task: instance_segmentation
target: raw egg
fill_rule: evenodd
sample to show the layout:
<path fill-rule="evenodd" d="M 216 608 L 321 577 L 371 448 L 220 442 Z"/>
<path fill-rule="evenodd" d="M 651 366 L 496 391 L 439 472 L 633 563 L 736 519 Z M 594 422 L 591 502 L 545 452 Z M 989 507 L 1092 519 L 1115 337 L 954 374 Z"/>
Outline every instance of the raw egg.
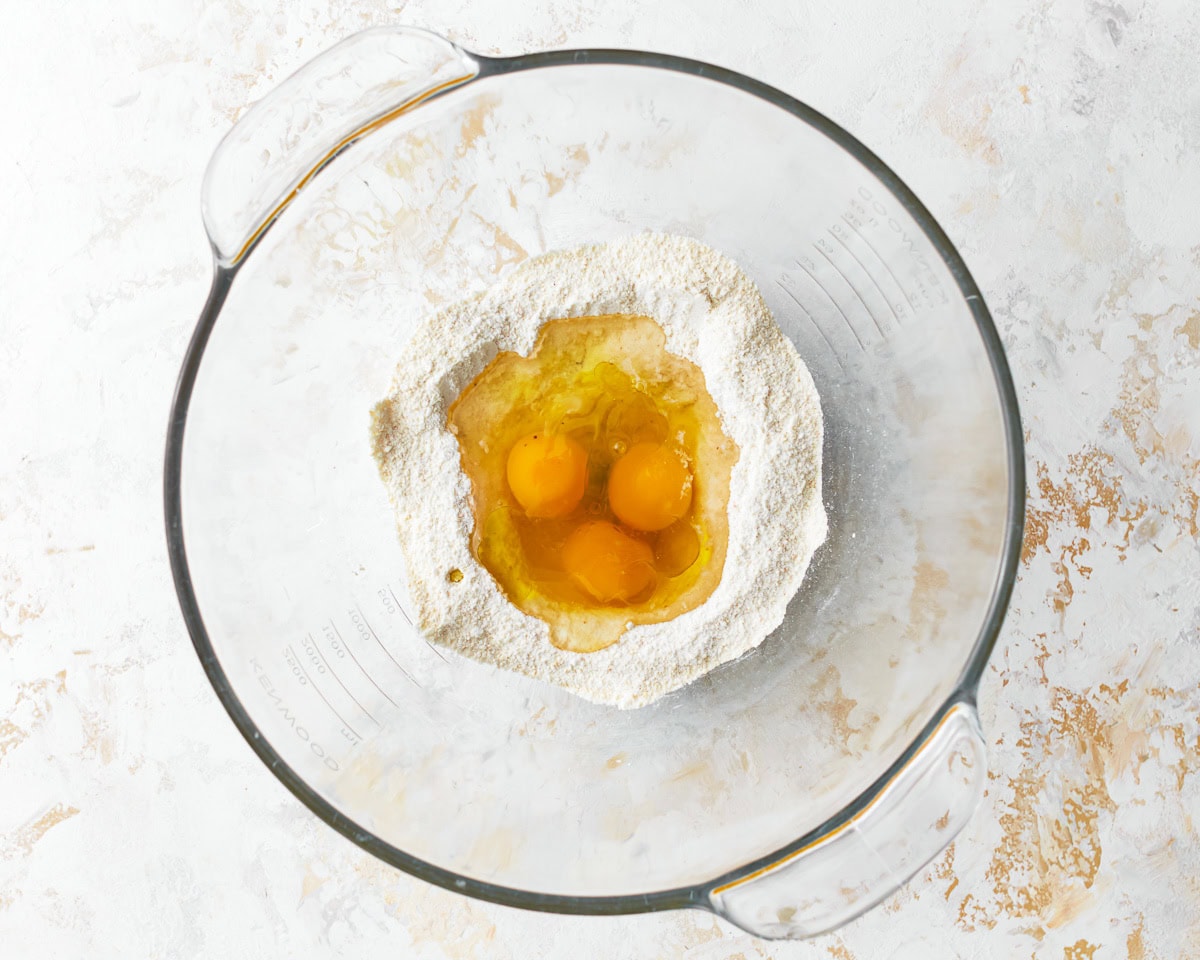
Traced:
<path fill-rule="evenodd" d="M 459 442 L 463 468 L 470 482 L 473 515 L 472 551 L 514 606 L 548 623 L 551 643 L 582 654 L 611 645 L 631 624 L 663 622 L 704 603 L 721 579 L 728 537 L 727 510 L 730 474 L 739 449 L 724 433 L 699 367 L 666 351 L 666 336 L 657 322 L 645 316 L 605 315 L 547 321 L 529 357 L 501 352 L 465 387 L 449 409 L 448 426 Z"/>

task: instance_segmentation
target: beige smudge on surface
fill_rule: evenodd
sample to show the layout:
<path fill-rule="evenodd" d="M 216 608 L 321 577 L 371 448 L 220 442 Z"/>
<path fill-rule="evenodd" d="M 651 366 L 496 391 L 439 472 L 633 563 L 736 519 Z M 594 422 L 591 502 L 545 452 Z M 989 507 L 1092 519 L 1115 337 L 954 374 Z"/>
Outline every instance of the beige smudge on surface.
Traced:
<path fill-rule="evenodd" d="M 96 756 L 104 766 L 111 763 L 117 752 L 116 740 L 110 730 L 104 715 L 97 711 L 84 709 L 81 713 L 81 719 L 84 736 L 82 752 L 84 756 Z"/>
<path fill-rule="evenodd" d="M 977 156 L 990 165 L 999 164 L 1003 159 L 998 144 L 989 132 L 989 122 L 993 112 L 992 104 L 986 99 L 986 92 L 973 81 L 964 77 L 963 67 L 968 57 L 968 50 L 961 46 L 948 63 L 927 108 L 933 119 L 945 135 L 955 141 L 966 153 Z"/>
<path fill-rule="evenodd" d="M 605 811 L 602 818 L 603 828 L 603 837 L 613 842 L 622 843 L 631 839 L 638 829 L 640 822 L 636 814 L 627 809 L 618 806 Z"/>
<path fill-rule="evenodd" d="M 0 720 L 0 761 L 11 750 L 20 744 L 27 737 L 27 733 L 9 719 Z"/>
<path fill-rule="evenodd" d="M 414 131 L 406 135 L 398 144 L 394 152 L 388 156 L 383 165 L 384 173 L 393 179 L 408 180 L 425 165 L 442 156 L 430 136 Z"/>
<path fill-rule="evenodd" d="M 460 125 L 460 139 L 456 151 L 460 157 L 464 156 L 474 148 L 479 140 L 485 136 L 487 121 L 499 102 L 499 98 L 495 95 L 479 96 L 477 105 L 464 112 Z"/>
<path fill-rule="evenodd" d="M 307 863 L 305 869 L 305 874 L 301 883 L 301 892 L 300 899 L 304 900 L 322 886 L 328 880 L 328 876 L 321 876 L 314 872 L 312 863 Z"/>
<path fill-rule="evenodd" d="M 1059 617 L 1059 628 L 1082 580 L 1091 579 L 1095 567 L 1088 558 L 1095 544 L 1101 541 L 1122 559 L 1127 555 L 1136 533 L 1151 508 L 1145 499 L 1128 496 L 1113 455 L 1092 445 L 1067 456 L 1066 470 L 1060 479 L 1053 478 L 1047 465 L 1039 460 L 1034 463 L 1034 480 L 1029 495 L 1021 560 L 1028 568 L 1040 553 L 1051 554 L 1051 538 L 1059 545 L 1049 564 L 1056 583 L 1047 593 L 1048 604 Z"/>
<path fill-rule="evenodd" d="M 61 670 L 52 677 L 20 682 L 16 688 L 16 697 L 6 716 L 0 719 L 0 760 L 27 739 L 32 730 L 48 718 L 55 695 L 66 693 L 66 670 Z"/>
<path fill-rule="evenodd" d="M 859 750 L 879 722 L 879 715 L 865 710 L 857 725 L 851 724 L 851 716 L 859 705 L 857 700 L 846 695 L 842 687 L 840 671 L 831 665 L 826 667 L 811 687 L 810 696 L 816 708 L 830 720 L 833 730 L 833 740 L 844 745 L 848 751 Z"/>
<path fill-rule="evenodd" d="M 8 580 L 7 584 L 0 584 L 9 591 L 8 595 L 0 598 L 0 620 L 6 619 L 17 627 L 21 627 L 41 617 L 45 610 L 44 604 L 34 600 L 17 600 L 13 592 L 20 584 L 20 579 L 11 566 L 6 565 L 1 574 Z M 0 640 L 11 646 L 21 637 L 22 632 L 11 628 L 7 631 L 0 625 Z"/>
<path fill-rule="evenodd" d="M 1133 930 L 1127 935 L 1126 942 L 1127 960 L 1150 960 L 1151 956 L 1147 951 L 1144 936 L 1144 917 L 1139 916 L 1137 924 Z"/>
<path fill-rule="evenodd" d="M 1175 330 L 1176 334 L 1185 336 L 1192 350 L 1200 350 L 1200 312 L 1193 312 L 1184 322 L 1180 327 Z"/>
<path fill-rule="evenodd" d="M 954 870 L 956 849 L 953 840 L 940 857 L 936 858 L 930 868 L 934 878 L 941 881 L 946 881 L 947 885 L 943 892 L 943 899 L 949 901 L 952 895 L 960 884 L 960 880 Z"/>
<path fill-rule="evenodd" d="M 704 944 L 723 939 L 724 935 L 715 918 L 701 913 L 685 915 L 680 937 L 681 956 L 686 957 Z"/>
<path fill-rule="evenodd" d="M 1150 336 L 1134 334 L 1128 338 L 1133 348 L 1122 364 L 1118 401 L 1105 425 L 1115 433 L 1124 436 L 1141 465 L 1155 458 L 1177 481 L 1176 491 L 1179 498 L 1172 518 L 1193 536 L 1197 535 L 1196 518 L 1197 497 L 1200 493 L 1200 460 L 1189 455 L 1190 439 L 1185 424 L 1180 423 L 1165 432 L 1158 424 L 1163 410 L 1163 391 L 1166 379 L 1156 348 L 1156 327 L 1169 321 L 1178 311 L 1173 310 L 1160 314 L 1142 314 L 1137 316 L 1139 330 Z M 1193 328 L 1200 337 L 1200 314 L 1192 313 L 1175 332 L 1187 335 L 1190 344 Z"/>
<path fill-rule="evenodd" d="M 527 718 L 516 731 L 517 737 L 552 737 L 557 727 L 557 716 L 549 715 L 547 707 L 543 705 Z"/>
<path fill-rule="evenodd" d="M 927 635 L 932 632 L 945 616 L 945 609 L 941 602 L 943 592 L 948 587 L 950 580 L 948 572 L 935 564 L 926 556 L 924 544 L 918 542 L 918 554 L 921 558 L 914 567 L 913 589 L 909 605 L 909 623 L 916 633 Z"/>
<path fill-rule="evenodd" d="M 496 927 L 480 904 L 464 897 L 454 895 L 426 884 L 416 884 L 410 888 L 408 895 L 395 904 L 395 912 L 406 928 L 414 947 L 431 946 L 450 960 L 475 960 L 480 957 L 499 958 L 511 956 L 507 948 L 496 940 Z"/>
<path fill-rule="evenodd" d="M 0 854 L 6 859 L 29 855 L 37 843 L 54 827 L 75 816 L 80 813 L 79 808 L 58 803 L 35 820 L 18 829 L 0 841 Z"/>
<path fill-rule="evenodd" d="M 18 622 L 23 624 L 37 619 L 41 616 L 45 609 L 43 605 L 34 606 L 25 604 L 21 604 L 18 608 Z"/>
<path fill-rule="evenodd" d="M 1115 473 L 1113 456 L 1095 447 L 1089 447 L 1068 456 L 1066 475 L 1056 483 L 1046 463 L 1034 462 L 1034 487 L 1029 493 L 1024 540 L 1022 546 L 1022 561 L 1028 564 L 1039 551 L 1047 551 L 1051 530 L 1068 526 L 1077 531 L 1092 530 L 1094 511 L 1101 523 L 1111 525 L 1120 518 L 1127 523 L 1126 542 L 1134 519 L 1123 505 L 1123 493 L 1120 477 Z M 1069 549 L 1076 550 L 1076 557 L 1086 549 L 1080 542 L 1082 537 L 1072 541 Z"/>
<path fill-rule="evenodd" d="M 1104 759 L 1112 750 L 1109 732 L 1089 697 L 1057 689 L 1052 698 L 1050 728 L 1033 719 L 1022 724 L 1022 736 L 1017 745 L 1030 760 L 1070 747 L 1085 769 L 1082 777 L 1076 772 L 1079 764 L 1064 765 L 1061 775 L 1061 803 L 1056 811 L 1043 793 L 1048 779 L 1044 766 L 1030 769 L 1009 780 L 1013 799 L 1000 819 L 1003 834 L 988 871 L 1001 907 L 1011 916 L 1041 917 L 1048 927 L 1060 926 L 1088 905 L 1090 899 L 1082 894 L 1093 886 L 1101 859 L 1099 814 L 1115 809 L 1108 792 Z"/>
<path fill-rule="evenodd" d="M 528 251 L 500 225 L 482 218 L 478 218 L 480 224 L 490 230 L 491 236 L 490 244 L 494 254 L 494 259 L 491 268 L 492 273 L 498 275 L 507 267 L 520 263 L 529 257 Z"/>
<path fill-rule="evenodd" d="M 710 764 L 700 761 L 679 769 L 670 779 L 674 782 L 678 782 L 685 781 L 690 779 L 703 777 L 711 772 Z"/>
<path fill-rule="evenodd" d="M 1193 725 L 1168 720 L 1200 702 L 1199 691 L 1150 686 L 1144 680 L 1158 668 L 1159 658 L 1151 657 L 1129 676 L 1084 692 L 1046 684 L 1044 660 L 1050 658 L 1045 634 L 1034 643 L 1042 652 L 1041 683 L 1050 698 L 1044 711 L 1031 703 L 1015 746 L 1023 762 L 1014 776 L 991 774 L 993 794 L 998 780 L 1008 785 L 996 813 L 1001 832 L 986 873 L 992 885 L 991 897 L 968 894 L 959 902 L 957 923 L 966 930 L 994 928 L 1003 921 L 1029 921 L 1022 931 L 1037 941 L 1089 914 L 1114 882 L 1111 864 L 1106 875 L 1102 839 L 1111 835 L 1111 821 L 1118 809 L 1108 786 L 1128 774 L 1136 784 L 1142 764 L 1154 760 L 1175 777 L 1170 796 L 1181 797 L 1189 778 L 1200 772 L 1200 734 Z M 947 882 L 946 900 L 958 889 L 952 848 L 931 870 L 933 878 Z M 1130 939 L 1130 956 L 1147 956 L 1140 927 Z M 1146 870 L 1166 870 L 1175 858 L 1169 846 L 1162 850 L 1162 867 L 1145 860 Z M 1069 948 L 1085 958 L 1097 946 L 1086 940 Z"/>

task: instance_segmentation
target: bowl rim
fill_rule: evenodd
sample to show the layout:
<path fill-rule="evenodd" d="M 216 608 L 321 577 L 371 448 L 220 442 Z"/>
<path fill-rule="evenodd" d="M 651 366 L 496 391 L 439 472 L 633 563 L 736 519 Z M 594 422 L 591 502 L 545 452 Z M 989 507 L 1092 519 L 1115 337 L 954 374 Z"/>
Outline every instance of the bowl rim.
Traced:
<path fill-rule="evenodd" d="M 1001 559 L 989 606 L 970 654 L 953 690 L 916 737 L 873 783 L 834 815 L 785 846 L 702 883 L 644 893 L 605 895 L 566 895 L 524 890 L 466 877 L 402 851 L 348 819 L 297 775 L 262 735 L 233 690 L 210 642 L 194 591 L 183 538 L 181 489 L 183 440 L 190 400 L 208 339 L 236 275 L 253 246 L 231 266 L 216 260 L 209 293 L 183 358 L 168 421 L 163 482 L 166 537 L 174 585 L 183 618 L 199 660 L 223 707 L 251 748 L 278 779 L 310 811 L 363 850 L 394 867 L 447 890 L 508 906 L 553 913 L 616 915 L 695 907 L 712 910 L 711 893 L 769 867 L 836 832 L 866 809 L 915 757 L 949 711 L 961 703 L 974 708 L 978 684 L 1001 629 L 1016 577 L 1023 532 L 1026 493 L 1024 439 L 1015 387 L 1000 337 L 980 291 L 958 251 L 924 205 L 892 169 L 850 133 L 807 104 L 771 86 L 730 69 L 675 55 L 623 49 L 588 48 L 550 51 L 498 58 L 461 51 L 480 68 L 476 75 L 450 90 L 509 73 L 561 66 L 625 66 L 661 69 L 727 85 L 782 109 L 832 140 L 868 169 L 915 220 L 949 270 L 977 326 L 992 369 L 1005 432 L 1009 487 Z"/>

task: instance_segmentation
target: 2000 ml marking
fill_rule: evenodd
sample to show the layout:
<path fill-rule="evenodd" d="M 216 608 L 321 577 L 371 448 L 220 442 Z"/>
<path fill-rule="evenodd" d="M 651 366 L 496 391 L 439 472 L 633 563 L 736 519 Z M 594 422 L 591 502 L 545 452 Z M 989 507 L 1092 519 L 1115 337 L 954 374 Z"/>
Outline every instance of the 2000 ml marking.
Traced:
<path fill-rule="evenodd" d="M 307 728 L 303 726 L 282 693 L 257 659 L 251 658 L 249 662 L 259 683 L 264 689 L 267 696 L 297 738 L 308 745 L 312 753 L 322 761 L 326 767 L 333 771 L 338 771 L 340 766 L 337 760 L 317 741 L 313 738 Z M 296 679 L 301 686 L 306 686 L 308 682 L 306 678 L 297 674 Z"/>

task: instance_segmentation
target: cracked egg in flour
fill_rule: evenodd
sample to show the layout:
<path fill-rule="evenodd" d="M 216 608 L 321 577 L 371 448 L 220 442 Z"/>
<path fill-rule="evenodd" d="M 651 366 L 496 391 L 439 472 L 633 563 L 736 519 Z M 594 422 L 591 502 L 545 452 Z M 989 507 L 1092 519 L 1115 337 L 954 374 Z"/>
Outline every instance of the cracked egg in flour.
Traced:
<path fill-rule="evenodd" d="M 662 235 L 646 235 L 550 254 L 525 262 L 485 293 L 440 311 L 420 325 L 399 365 L 390 394 L 373 412 L 374 452 L 395 511 L 418 627 L 428 639 L 468 656 L 557 684 L 593 700 L 631 707 L 648 702 L 758 644 L 778 623 L 826 529 L 820 491 L 821 416 L 811 377 L 749 280 L 733 262 L 694 240 Z"/>

